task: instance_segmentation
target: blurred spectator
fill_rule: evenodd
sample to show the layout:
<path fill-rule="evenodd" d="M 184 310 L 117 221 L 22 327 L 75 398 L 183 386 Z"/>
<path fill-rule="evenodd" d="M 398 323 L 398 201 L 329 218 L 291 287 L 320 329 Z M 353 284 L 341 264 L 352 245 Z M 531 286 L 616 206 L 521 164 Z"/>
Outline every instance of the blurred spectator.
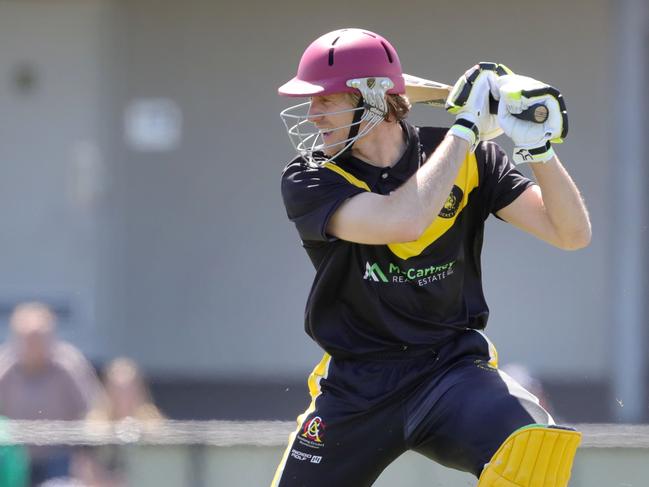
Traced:
<path fill-rule="evenodd" d="M 10 334 L 8 342 L 0 348 L 0 414 L 12 419 L 27 420 L 81 420 L 86 416 L 101 387 L 93 368 L 80 351 L 72 345 L 56 338 L 56 318 L 48 307 L 40 303 L 22 303 L 15 308 L 10 318 Z M 68 447 L 34 446 L 29 448 L 31 464 L 30 471 L 31 485 L 35 486 L 51 478 L 68 476 L 71 451 Z"/>
<path fill-rule="evenodd" d="M 127 433 L 131 430 L 140 431 L 157 426 L 165 418 L 152 401 L 148 388 L 140 370 L 133 360 L 126 358 L 117 358 L 108 364 L 103 373 L 105 394 L 96 407 L 88 415 L 88 429 L 96 429 L 118 427 Z M 74 468 L 74 475 L 85 485 L 96 487 L 122 487 L 127 485 L 125 477 L 126 461 L 124 448 L 117 445 L 105 445 L 98 447 L 86 448 L 75 455 Z"/>
<path fill-rule="evenodd" d="M 10 437 L 5 430 L 4 425 L 5 418 L 0 418 L 0 487 L 27 487 L 29 479 L 29 458 L 26 449 L 22 446 L 13 445 L 9 443 Z"/>

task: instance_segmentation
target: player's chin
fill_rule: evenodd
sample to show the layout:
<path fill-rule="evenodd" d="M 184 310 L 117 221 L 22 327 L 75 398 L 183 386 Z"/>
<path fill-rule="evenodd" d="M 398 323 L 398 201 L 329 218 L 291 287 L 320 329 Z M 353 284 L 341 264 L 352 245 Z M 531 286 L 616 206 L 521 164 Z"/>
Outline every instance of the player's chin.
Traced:
<path fill-rule="evenodd" d="M 344 149 L 345 145 L 344 143 L 336 143 L 338 144 L 330 145 L 326 145 L 323 149 L 324 154 L 329 157 L 333 157 L 334 156 Z"/>
<path fill-rule="evenodd" d="M 344 149 L 346 141 L 344 140 L 340 140 L 340 138 L 335 136 L 336 135 L 332 132 L 328 134 L 323 134 L 322 138 L 324 147 L 323 148 L 323 152 L 328 156 L 333 156 L 338 152 Z"/>

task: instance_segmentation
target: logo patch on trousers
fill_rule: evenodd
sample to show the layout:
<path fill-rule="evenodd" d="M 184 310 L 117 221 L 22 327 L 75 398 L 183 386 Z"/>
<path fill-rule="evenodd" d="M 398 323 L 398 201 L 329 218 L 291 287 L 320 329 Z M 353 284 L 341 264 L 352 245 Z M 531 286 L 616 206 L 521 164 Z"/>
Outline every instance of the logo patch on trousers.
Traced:
<path fill-rule="evenodd" d="M 295 459 L 301 462 L 308 461 L 315 464 L 320 464 L 322 460 L 322 456 L 314 455 L 306 453 L 292 448 L 290 456 Z"/>
<path fill-rule="evenodd" d="M 324 434 L 326 427 L 325 423 L 320 416 L 316 416 L 303 424 L 302 432 L 299 437 L 299 441 L 304 445 L 314 448 L 319 448 L 324 446 Z"/>

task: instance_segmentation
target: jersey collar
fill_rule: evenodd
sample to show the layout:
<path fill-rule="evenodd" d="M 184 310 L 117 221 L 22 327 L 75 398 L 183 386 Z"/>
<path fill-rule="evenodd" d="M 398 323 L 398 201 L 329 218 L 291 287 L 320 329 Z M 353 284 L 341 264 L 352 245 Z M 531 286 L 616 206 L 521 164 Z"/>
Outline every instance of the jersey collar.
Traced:
<path fill-rule="evenodd" d="M 353 174 L 360 179 L 366 182 L 370 187 L 374 187 L 382 180 L 388 178 L 383 175 L 387 173 L 390 179 L 395 179 L 401 183 L 405 182 L 418 169 L 421 164 L 421 152 L 419 138 L 417 128 L 405 121 L 400 122 L 406 138 L 406 149 L 400 159 L 392 166 L 388 168 L 378 167 L 365 162 L 349 154 L 345 154 L 341 157 L 337 158 L 336 163 Z"/>

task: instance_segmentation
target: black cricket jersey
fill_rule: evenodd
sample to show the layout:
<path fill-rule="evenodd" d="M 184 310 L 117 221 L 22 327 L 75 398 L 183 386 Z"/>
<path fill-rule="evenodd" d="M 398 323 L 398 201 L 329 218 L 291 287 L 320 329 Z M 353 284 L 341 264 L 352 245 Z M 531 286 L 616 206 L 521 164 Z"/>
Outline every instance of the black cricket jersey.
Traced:
<path fill-rule="evenodd" d="M 299 156 L 286 166 L 282 176 L 282 193 L 288 216 L 296 226 L 304 247 L 316 270 L 305 313 L 305 331 L 327 352 L 335 357 L 361 356 L 431 346 L 445 341 L 460 330 L 485 328 L 489 312 L 482 288 L 480 258 L 486 217 L 508 205 L 533 183 L 516 170 L 502 149 L 493 142 L 481 142 L 474 153 L 467 154 L 448 199 L 437 217 L 417 241 L 384 245 L 365 245 L 342 240 L 325 234 L 329 218 L 345 200 L 366 190 L 387 195 L 408 180 L 429 157 L 445 136 L 448 128 L 416 127 L 402 121 L 407 144 L 406 151 L 397 163 L 389 168 L 375 167 L 345 153 L 332 162 L 309 163 Z"/>

